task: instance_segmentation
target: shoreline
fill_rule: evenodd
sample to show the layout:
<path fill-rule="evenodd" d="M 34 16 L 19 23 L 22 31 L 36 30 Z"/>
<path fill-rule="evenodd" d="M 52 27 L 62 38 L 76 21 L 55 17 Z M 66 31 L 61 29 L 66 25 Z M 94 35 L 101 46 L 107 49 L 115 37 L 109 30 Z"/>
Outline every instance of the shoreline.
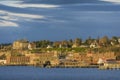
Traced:
<path fill-rule="evenodd" d="M 30 66 L 43 68 L 99 68 L 99 66 L 98 65 L 94 65 L 84 66 L 45 66 L 47 67 L 33 65 L 0 65 L 1 66 Z"/>
<path fill-rule="evenodd" d="M 0 67 L 3 66 L 29 66 L 39 68 L 48 68 L 46 69 L 58 68 L 58 69 L 61 68 L 87 68 L 85 69 L 93 68 L 97 68 L 99 70 L 120 70 L 120 67 L 108 67 L 96 65 L 82 66 L 78 66 L 80 67 L 76 66 L 72 67 L 74 66 L 67 67 L 69 66 L 63 67 L 65 66 L 53 66 L 55 67 L 50 66 L 44 67 L 40 66 L 28 65 L 0 65 Z"/>

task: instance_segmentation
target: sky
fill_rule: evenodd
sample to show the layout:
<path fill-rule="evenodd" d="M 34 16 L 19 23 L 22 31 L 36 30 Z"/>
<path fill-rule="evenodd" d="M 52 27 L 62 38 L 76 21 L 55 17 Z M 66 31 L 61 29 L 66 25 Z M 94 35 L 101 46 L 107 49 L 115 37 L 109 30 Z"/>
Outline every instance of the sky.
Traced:
<path fill-rule="evenodd" d="M 94 38 L 106 36 L 110 37 L 115 36 L 116 36 L 120 37 L 120 31 L 119 33 L 120 27 L 120 0 L 0 0 L 0 43 L 7 43 L 12 42 L 16 40 L 23 39 L 28 39 L 29 41 L 46 40 L 56 41 L 63 40 L 73 39 L 77 37 L 80 38 L 85 39 L 89 37 L 90 36 Z"/>

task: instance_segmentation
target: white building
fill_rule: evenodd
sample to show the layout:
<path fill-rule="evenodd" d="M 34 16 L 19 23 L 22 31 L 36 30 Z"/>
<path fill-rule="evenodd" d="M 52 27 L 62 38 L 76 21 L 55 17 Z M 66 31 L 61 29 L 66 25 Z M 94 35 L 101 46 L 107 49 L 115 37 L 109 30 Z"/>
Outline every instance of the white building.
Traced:
<path fill-rule="evenodd" d="M 29 43 L 28 45 L 28 49 L 31 50 L 36 49 L 36 44 L 34 43 Z"/>
<path fill-rule="evenodd" d="M 119 44 L 120 42 L 120 37 L 118 40 Z"/>
<path fill-rule="evenodd" d="M 5 60 L 0 60 L 0 64 L 6 64 L 8 62 Z"/>
<path fill-rule="evenodd" d="M 101 58 L 100 57 L 97 63 L 99 64 L 103 64 L 105 61 Z"/>

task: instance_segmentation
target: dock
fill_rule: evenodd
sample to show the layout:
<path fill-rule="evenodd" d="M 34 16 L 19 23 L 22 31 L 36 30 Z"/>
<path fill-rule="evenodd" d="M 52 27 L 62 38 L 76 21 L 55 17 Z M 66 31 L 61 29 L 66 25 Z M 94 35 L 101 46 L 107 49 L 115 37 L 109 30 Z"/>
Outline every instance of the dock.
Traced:
<path fill-rule="evenodd" d="M 120 70 L 120 64 L 109 64 L 107 65 L 99 66 L 99 69 L 102 70 Z"/>

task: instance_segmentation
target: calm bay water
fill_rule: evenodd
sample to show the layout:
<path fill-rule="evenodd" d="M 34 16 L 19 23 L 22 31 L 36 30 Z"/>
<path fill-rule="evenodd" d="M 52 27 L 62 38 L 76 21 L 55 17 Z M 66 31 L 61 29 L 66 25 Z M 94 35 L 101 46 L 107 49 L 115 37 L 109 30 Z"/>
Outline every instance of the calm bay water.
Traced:
<path fill-rule="evenodd" d="M 88 68 L 90 69 L 86 68 L 52 68 L 50 69 L 46 68 L 32 67 L 28 66 L 30 67 L 26 66 L 4 66 L 0 67 L 0 80 L 120 80 L 120 71 L 118 70 L 100 70 L 93 68 Z"/>

